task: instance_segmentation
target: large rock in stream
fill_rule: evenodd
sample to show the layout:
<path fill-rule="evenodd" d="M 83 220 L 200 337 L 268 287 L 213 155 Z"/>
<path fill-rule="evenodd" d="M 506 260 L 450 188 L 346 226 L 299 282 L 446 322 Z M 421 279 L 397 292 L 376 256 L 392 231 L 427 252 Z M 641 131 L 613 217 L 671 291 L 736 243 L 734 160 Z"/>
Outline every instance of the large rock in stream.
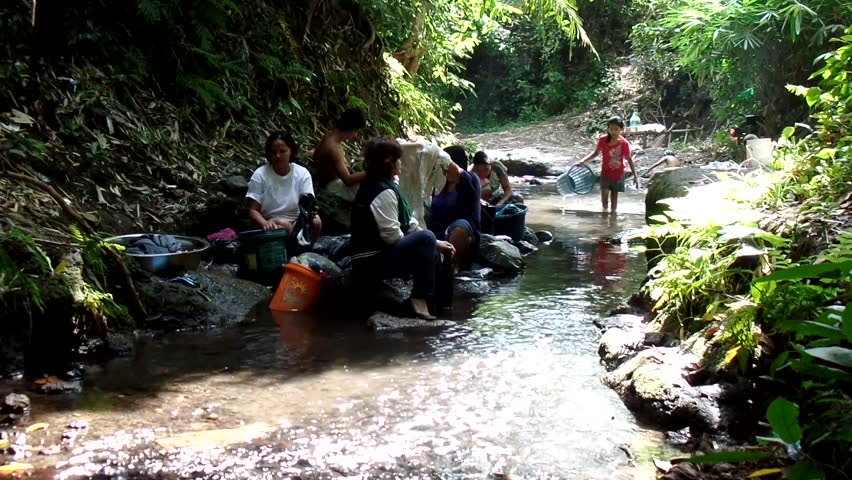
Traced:
<path fill-rule="evenodd" d="M 269 289 L 258 284 L 237 278 L 227 271 L 195 271 L 188 274 L 199 286 L 193 287 L 153 277 L 147 281 L 138 283 L 140 297 L 150 313 L 156 316 L 144 327 L 168 330 L 197 329 L 231 325 L 244 321 L 255 305 L 269 300 L 271 293 Z"/>
<path fill-rule="evenodd" d="M 650 181 L 645 199 L 645 216 L 647 224 L 659 223 L 651 220 L 651 217 L 664 214 L 668 207 L 664 204 L 657 203 L 661 200 L 669 198 L 680 198 L 687 195 L 690 187 L 698 186 L 717 181 L 717 177 L 709 171 L 694 167 L 681 167 L 666 169 L 655 173 Z"/>
<path fill-rule="evenodd" d="M 744 379 L 734 383 L 722 383 L 694 386 L 689 383 L 690 373 L 698 368 L 698 358 L 677 348 L 652 348 L 644 350 L 603 377 L 603 382 L 618 393 L 627 407 L 642 421 L 671 430 L 678 430 L 688 427 L 707 432 L 727 431 L 742 419 L 747 413 L 744 409 L 749 384 Z"/>
<path fill-rule="evenodd" d="M 709 171 L 694 167 L 680 167 L 667 169 L 657 172 L 652 176 L 645 199 L 645 218 L 648 225 L 660 224 L 653 217 L 665 215 L 669 209 L 668 205 L 659 202 L 660 200 L 685 197 L 690 193 L 690 188 L 718 181 L 718 176 Z M 645 254 L 649 271 L 657 264 L 662 253 L 672 253 L 678 240 L 672 236 L 661 243 L 652 238 L 645 238 Z"/>
<path fill-rule="evenodd" d="M 415 318 L 401 317 L 394 316 L 383 312 L 379 312 L 371 316 L 368 320 L 368 326 L 376 331 L 385 332 L 391 332 L 411 330 L 431 330 L 447 328 L 455 325 L 455 322 L 448 320 L 424 320 Z"/>
<path fill-rule="evenodd" d="M 518 273 L 525 265 L 522 253 L 508 238 L 497 237 L 486 234 L 481 234 L 480 251 L 481 255 L 488 265 L 498 271 L 505 273 Z"/>
<path fill-rule="evenodd" d="M 549 164 L 533 160 L 507 158 L 498 160 L 505 166 L 509 175 L 519 177 L 529 176 L 536 177 L 554 176 L 560 173 Z"/>

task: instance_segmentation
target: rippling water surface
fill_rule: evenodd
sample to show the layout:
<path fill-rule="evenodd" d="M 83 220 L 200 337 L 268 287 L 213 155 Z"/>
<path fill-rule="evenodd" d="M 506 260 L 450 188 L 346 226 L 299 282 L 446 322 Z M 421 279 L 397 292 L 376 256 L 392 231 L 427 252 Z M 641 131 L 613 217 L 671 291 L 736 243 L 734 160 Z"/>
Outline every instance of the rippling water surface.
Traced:
<path fill-rule="evenodd" d="M 534 192 L 528 224 L 554 232 L 555 240 L 527 258 L 528 266 L 523 276 L 495 282 L 494 290 L 479 299 L 457 299 L 451 315 L 458 325 L 445 331 L 426 333 L 374 333 L 351 321 L 262 313 L 253 324 L 214 333 L 176 334 L 143 339 L 134 356 L 87 368 L 85 393 L 71 398 L 35 399 L 35 419 L 62 426 L 76 419 L 89 420 L 88 432 L 70 441 L 61 455 L 27 459 L 41 468 L 38 475 L 70 477 L 100 474 L 105 478 L 249 478 L 301 476 L 323 478 L 498 478 L 501 473 L 517 478 L 650 478 L 646 452 L 660 444 L 658 436 L 637 426 L 616 395 L 598 382 L 602 371 L 596 352 L 599 331 L 591 323 L 635 291 L 644 271 L 643 260 L 624 246 L 607 243 L 610 235 L 641 225 L 637 198 L 629 198 L 618 217 L 600 215 L 596 195 L 562 200 L 543 189 Z M 46 447 L 58 442 L 59 431 L 45 433 L 40 440 Z"/>

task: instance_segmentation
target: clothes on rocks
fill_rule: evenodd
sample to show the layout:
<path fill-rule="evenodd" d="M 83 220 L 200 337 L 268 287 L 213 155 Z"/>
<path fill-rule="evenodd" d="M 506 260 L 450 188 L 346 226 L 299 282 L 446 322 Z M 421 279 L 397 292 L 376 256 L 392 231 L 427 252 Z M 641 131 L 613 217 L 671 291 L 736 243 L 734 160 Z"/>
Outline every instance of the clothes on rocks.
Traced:
<path fill-rule="evenodd" d="M 174 253 L 180 251 L 182 244 L 171 235 L 153 234 L 146 234 L 134 240 L 127 249 L 127 253 L 139 255 L 163 254 Z"/>
<path fill-rule="evenodd" d="M 440 240 L 446 240 L 449 232 L 449 226 L 458 220 L 464 220 L 467 224 L 474 239 L 478 244 L 481 221 L 480 184 L 478 177 L 474 173 L 467 171 L 460 171 L 460 180 L 453 191 L 443 191 L 432 197 L 430 209 L 426 221 L 427 226 L 436 236 Z"/>
<path fill-rule="evenodd" d="M 445 185 L 447 172 L 451 160 L 449 155 L 434 143 L 422 142 L 424 143 L 398 140 L 403 150 L 401 171 L 399 181 L 400 191 L 409 200 L 412 210 L 412 214 L 421 226 L 425 223 L 425 213 L 433 193 L 441 191 Z"/>
<path fill-rule="evenodd" d="M 313 195 L 314 191 L 310 173 L 306 168 L 294 163 L 290 163 L 290 172 L 283 176 L 277 174 L 270 163 L 256 169 L 249 182 L 246 197 L 259 203 L 261 207 L 261 213 L 266 219 L 281 218 L 290 222 L 295 221 L 299 214 L 299 199 L 301 195 L 309 193 Z"/>

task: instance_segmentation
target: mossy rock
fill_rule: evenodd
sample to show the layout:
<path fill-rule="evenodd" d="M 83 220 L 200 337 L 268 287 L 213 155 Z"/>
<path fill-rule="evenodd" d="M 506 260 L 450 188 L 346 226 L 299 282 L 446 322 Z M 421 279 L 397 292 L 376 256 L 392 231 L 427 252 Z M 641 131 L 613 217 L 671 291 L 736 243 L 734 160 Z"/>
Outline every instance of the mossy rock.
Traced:
<path fill-rule="evenodd" d="M 659 215 L 664 215 L 667 209 L 666 205 L 657 203 L 661 200 L 671 198 L 680 198 L 687 195 L 691 186 L 695 186 L 715 181 L 715 177 L 711 175 L 706 171 L 695 167 L 680 167 L 666 169 L 655 174 L 651 179 L 645 199 L 646 212 L 645 216 L 647 225 L 657 224 L 650 218 Z"/>
<path fill-rule="evenodd" d="M 657 202 L 670 198 L 681 198 L 687 196 L 690 187 L 705 184 L 709 182 L 716 181 L 716 177 L 699 168 L 691 167 L 680 167 L 666 169 L 655 174 L 651 179 L 645 199 L 645 218 L 648 225 L 660 224 L 651 218 L 662 215 L 667 217 L 667 205 Z M 649 271 L 658 263 L 660 255 L 664 253 L 671 253 L 676 246 L 677 238 L 667 238 L 662 244 L 651 238 L 645 238 L 645 244 L 646 248 L 645 253 Z"/>

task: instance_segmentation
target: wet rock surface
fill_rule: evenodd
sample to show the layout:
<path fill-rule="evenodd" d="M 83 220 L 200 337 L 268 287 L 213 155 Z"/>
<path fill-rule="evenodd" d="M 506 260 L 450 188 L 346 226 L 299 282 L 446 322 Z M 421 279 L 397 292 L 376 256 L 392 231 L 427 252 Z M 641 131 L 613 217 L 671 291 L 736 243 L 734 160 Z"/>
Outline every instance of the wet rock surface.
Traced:
<path fill-rule="evenodd" d="M 698 368 L 698 358 L 673 347 L 667 348 L 663 347 L 643 350 L 603 377 L 603 382 L 615 390 L 631 410 L 644 421 L 672 430 L 678 430 L 688 427 L 705 432 L 726 432 L 742 421 L 748 410 L 743 408 L 746 394 L 751 387 L 744 379 L 737 382 L 694 386 L 689 383 L 690 374 Z M 602 349 L 602 355 L 609 352 Z"/>
<path fill-rule="evenodd" d="M 30 412 L 30 400 L 26 395 L 12 393 L 5 396 L 2 403 L 0 406 L 0 425 L 7 425 L 16 423 L 27 416 Z"/>
<path fill-rule="evenodd" d="M 384 332 L 395 331 L 418 330 L 427 330 L 448 328 L 453 326 L 457 323 L 447 320 L 426 320 L 414 318 L 397 317 L 389 314 L 380 312 L 373 315 L 368 319 L 368 326 L 374 330 Z"/>
<path fill-rule="evenodd" d="M 332 236 L 320 236 L 312 246 L 312 252 L 326 257 L 336 262 L 345 256 L 345 250 L 350 241 L 351 235 L 347 234 L 346 235 Z"/>
<path fill-rule="evenodd" d="M 548 243 L 552 241 L 554 237 L 552 233 L 548 231 L 538 231 L 534 233 L 534 234 L 537 239 L 540 243 Z"/>
<path fill-rule="evenodd" d="M 646 221 L 651 222 L 651 217 L 663 214 L 668 206 L 658 203 L 661 199 L 685 197 L 690 189 L 688 188 L 717 181 L 717 177 L 712 173 L 697 167 L 683 167 L 665 170 L 658 173 L 651 179 L 645 199 L 645 212 Z"/>
<path fill-rule="evenodd" d="M 509 241 L 486 234 L 482 234 L 480 245 L 480 253 L 483 258 L 491 267 L 504 273 L 518 273 L 525 265 L 521 251 Z"/>
<path fill-rule="evenodd" d="M 545 163 L 534 160 L 527 160 L 508 158 L 503 159 L 498 159 L 506 168 L 508 174 L 512 176 L 523 177 L 529 176 L 534 177 L 540 177 L 557 175 L 562 172 Z"/>
<path fill-rule="evenodd" d="M 143 326 L 154 329 L 173 330 L 208 328 L 235 324 L 244 321 L 255 305 L 269 299 L 271 293 L 268 288 L 255 283 L 237 278 L 226 271 L 199 271 L 188 274 L 198 286 L 194 287 L 153 277 L 148 281 L 138 284 L 139 296 L 150 311 L 159 313 Z"/>

